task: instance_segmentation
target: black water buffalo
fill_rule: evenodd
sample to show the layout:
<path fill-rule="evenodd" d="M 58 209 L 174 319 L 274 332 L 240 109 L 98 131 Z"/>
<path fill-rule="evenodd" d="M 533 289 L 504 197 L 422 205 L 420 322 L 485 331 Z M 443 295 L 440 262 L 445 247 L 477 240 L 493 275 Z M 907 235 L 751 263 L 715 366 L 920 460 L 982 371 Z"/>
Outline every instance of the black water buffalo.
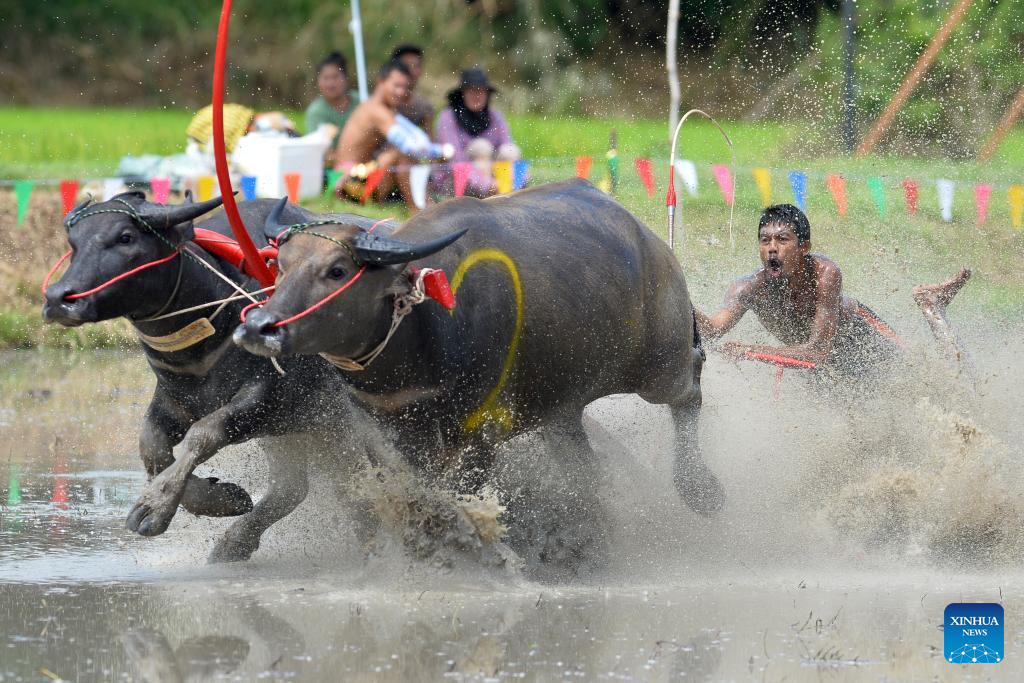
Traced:
<path fill-rule="evenodd" d="M 140 432 L 140 453 L 150 481 L 128 517 L 127 527 L 148 537 L 165 532 L 179 504 L 195 514 L 217 516 L 244 515 L 229 528 L 211 554 L 211 562 L 247 559 L 258 547 L 261 533 L 300 504 L 308 492 L 306 447 L 332 453 L 351 416 L 345 386 L 327 362 L 315 357 L 291 359 L 283 364 L 286 375 L 279 375 L 270 362 L 239 350 L 230 340 L 245 300 L 229 303 L 216 313 L 216 306 L 159 320 L 149 318 L 230 297 L 236 290 L 199 262 L 204 261 L 220 274 L 250 291 L 260 286 L 225 261 L 190 243 L 194 235 L 192 220 L 221 204 L 219 198 L 205 203 L 165 206 L 148 203 L 141 193 L 125 193 L 103 203 L 80 205 L 66 220 L 73 256 L 66 274 L 47 289 L 43 317 L 68 327 L 126 316 L 138 332 L 147 359 L 158 381 Z M 238 485 L 193 476 L 193 470 L 223 447 L 257 438 L 299 434 L 311 434 L 313 445 L 274 454 L 278 444 L 267 442 L 270 485 L 267 493 L 254 508 L 248 494 Z M 238 205 L 245 224 L 258 226 L 252 238 L 265 246 L 260 228 L 275 202 L 261 200 Z M 168 257 L 178 248 L 180 255 L 84 297 L 68 299 L 75 293 L 84 293 L 135 267 Z M 202 227 L 226 235 L 231 234 L 223 212 L 202 223 Z M 290 220 L 306 220 L 312 214 L 290 205 L 283 210 Z M 361 223 L 361 217 L 346 215 L 339 219 Z"/>
<path fill-rule="evenodd" d="M 701 404 L 700 377 L 704 355 L 695 336 L 692 306 L 680 265 L 664 243 L 621 205 L 585 181 L 574 180 L 485 200 L 461 198 L 432 207 L 385 236 L 330 218 L 290 229 L 271 213 L 266 234 L 281 235 L 278 287 L 267 306 L 251 312 L 235 334 L 235 342 L 262 357 L 320 353 L 340 367 L 358 404 L 395 429 L 402 454 L 423 466 L 471 472 L 470 485 L 479 484 L 491 464 L 495 446 L 513 435 L 538 428 L 554 449 L 593 457 L 580 421 L 586 404 L 614 393 L 636 393 L 651 403 L 669 404 L 676 427 L 674 482 L 683 499 L 695 511 L 709 515 L 723 505 L 722 487 L 698 454 L 697 423 Z M 414 284 L 410 266 L 445 270 L 458 302 L 452 314 L 432 303 L 415 306 L 399 325 L 378 357 L 367 365 L 367 354 L 376 349 L 392 330 L 396 302 L 403 307 Z M 342 287 L 350 288 L 300 319 L 288 321 Z"/>

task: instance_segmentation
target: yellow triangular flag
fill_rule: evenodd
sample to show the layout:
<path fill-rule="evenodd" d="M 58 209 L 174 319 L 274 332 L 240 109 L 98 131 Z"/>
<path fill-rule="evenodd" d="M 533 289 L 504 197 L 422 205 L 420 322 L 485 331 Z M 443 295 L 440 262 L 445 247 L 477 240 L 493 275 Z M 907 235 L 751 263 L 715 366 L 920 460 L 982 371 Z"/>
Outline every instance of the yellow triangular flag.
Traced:
<path fill-rule="evenodd" d="M 1024 227 L 1024 185 L 1012 185 L 1009 189 L 1009 200 L 1011 212 L 1011 219 L 1013 227 L 1018 230 Z"/>
<path fill-rule="evenodd" d="M 771 203 L 771 178 L 770 171 L 766 168 L 759 167 L 752 169 L 753 176 L 761 195 L 762 201 L 764 206 L 769 206 Z"/>
<path fill-rule="evenodd" d="M 611 178 L 608 176 L 604 176 L 597 184 L 598 189 L 599 189 L 607 194 L 610 194 L 612 189 Z"/>
<path fill-rule="evenodd" d="M 509 161 L 498 161 L 493 164 L 493 172 L 495 181 L 497 185 L 498 192 L 502 194 L 511 192 L 513 188 L 513 182 L 512 163 Z"/>
<path fill-rule="evenodd" d="M 197 195 L 197 200 L 200 202 L 206 201 L 212 198 L 214 189 L 215 179 L 213 176 L 202 176 L 198 178 Z"/>

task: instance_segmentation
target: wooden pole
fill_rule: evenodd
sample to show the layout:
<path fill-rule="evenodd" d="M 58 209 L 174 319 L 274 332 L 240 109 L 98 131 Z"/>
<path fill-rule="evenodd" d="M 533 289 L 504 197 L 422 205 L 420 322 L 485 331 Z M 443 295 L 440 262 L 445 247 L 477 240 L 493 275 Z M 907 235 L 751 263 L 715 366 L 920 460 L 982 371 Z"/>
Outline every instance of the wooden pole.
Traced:
<path fill-rule="evenodd" d="M 1024 86 L 1018 92 L 1016 97 L 1013 102 L 1004 114 L 997 125 L 995 131 L 978 156 L 978 161 L 983 162 L 988 161 L 995 152 L 1006 135 L 1024 112 Z"/>
<path fill-rule="evenodd" d="M 671 140 L 673 134 L 679 118 L 679 108 L 681 95 L 678 75 L 677 60 L 677 52 L 679 13 L 679 0 L 670 0 L 669 5 L 666 44 L 666 67 L 670 91 L 670 101 L 668 139 Z"/>
<path fill-rule="evenodd" d="M 892 123 L 911 93 L 934 60 L 952 32 L 961 21 L 974 0 L 959 0 L 946 20 L 906 77 L 897 92 L 856 150 L 856 156 L 861 157 L 869 154 Z"/>

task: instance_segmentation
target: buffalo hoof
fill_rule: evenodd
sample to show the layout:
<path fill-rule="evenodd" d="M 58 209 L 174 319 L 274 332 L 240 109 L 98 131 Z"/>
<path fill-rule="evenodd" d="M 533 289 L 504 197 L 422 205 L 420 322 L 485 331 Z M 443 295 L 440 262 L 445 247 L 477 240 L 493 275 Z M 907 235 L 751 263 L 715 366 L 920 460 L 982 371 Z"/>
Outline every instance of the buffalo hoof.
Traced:
<path fill-rule="evenodd" d="M 724 489 L 718 479 L 703 462 L 691 462 L 684 471 L 676 470 L 674 477 L 674 482 L 681 497 L 691 510 L 703 516 L 709 516 L 718 512 L 723 508 L 725 499 Z"/>
<path fill-rule="evenodd" d="M 155 536 L 166 532 L 184 492 L 184 486 L 177 485 L 167 474 L 173 470 L 169 469 L 154 477 L 148 484 L 139 500 L 129 513 L 126 524 L 127 528 L 143 536 Z"/>
<path fill-rule="evenodd" d="M 216 545 L 208 558 L 208 563 L 213 564 L 248 561 L 252 555 L 259 547 L 259 539 L 245 538 L 237 538 L 229 531 Z"/>
<path fill-rule="evenodd" d="M 220 482 L 217 477 L 201 478 L 191 475 L 180 503 L 187 511 L 198 516 L 223 517 L 245 515 L 253 509 L 253 503 L 251 497 L 241 486 L 228 482 Z"/>

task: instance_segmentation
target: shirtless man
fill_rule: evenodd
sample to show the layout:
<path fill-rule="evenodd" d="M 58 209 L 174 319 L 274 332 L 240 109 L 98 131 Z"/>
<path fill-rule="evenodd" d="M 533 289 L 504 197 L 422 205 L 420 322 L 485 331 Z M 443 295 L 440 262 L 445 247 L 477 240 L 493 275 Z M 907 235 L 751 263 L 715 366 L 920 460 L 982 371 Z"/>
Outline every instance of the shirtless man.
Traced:
<path fill-rule="evenodd" d="M 695 310 L 698 331 L 703 339 L 712 340 L 722 336 L 737 324 L 747 310 L 753 311 L 765 328 L 785 345 L 780 347 L 727 342 L 720 350 L 733 357 L 766 360 L 781 357 L 808 362 L 837 376 L 852 377 L 863 373 L 881 361 L 895 357 L 903 343 L 893 330 L 867 307 L 842 293 L 842 275 L 838 265 L 824 255 L 811 253 L 810 226 L 805 214 L 793 205 L 783 204 L 765 208 L 759 222 L 759 249 L 763 268 L 731 284 L 721 309 L 710 316 Z M 944 284 L 915 286 L 914 299 L 925 315 L 934 335 L 956 361 L 961 359 L 956 339 L 945 316 L 945 309 L 971 275 L 970 269 L 964 269 Z"/>
<path fill-rule="evenodd" d="M 336 169 L 344 173 L 335 186 L 337 196 L 363 203 L 367 197 L 367 184 L 377 183 L 372 192 L 379 201 L 386 198 L 396 185 L 410 210 L 415 213 L 418 209 L 414 204 L 409 178 L 409 167 L 423 159 L 441 159 L 451 156 L 451 151 L 431 141 L 429 135 L 396 111 L 409 87 L 409 72 L 402 63 L 392 59 L 380 69 L 377 83 L 371 96 L 354 110 L 344 128 L 335 151 Z"/>

